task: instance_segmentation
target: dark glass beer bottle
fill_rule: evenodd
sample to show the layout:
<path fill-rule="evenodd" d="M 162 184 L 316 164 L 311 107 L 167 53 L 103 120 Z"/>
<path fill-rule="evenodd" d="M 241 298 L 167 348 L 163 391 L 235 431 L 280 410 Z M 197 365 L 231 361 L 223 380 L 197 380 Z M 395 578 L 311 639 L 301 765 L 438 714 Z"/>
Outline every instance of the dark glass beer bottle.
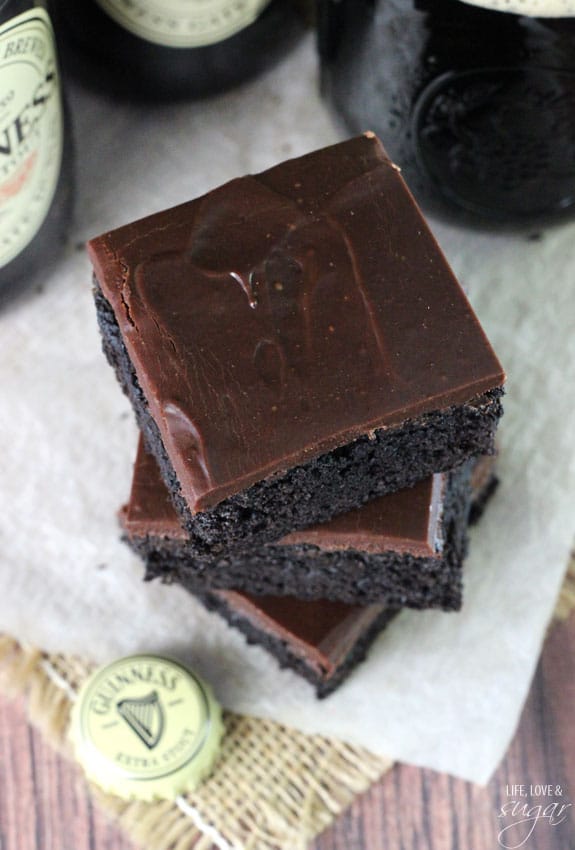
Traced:
<path fill-rule="evenodd" d="M 0 301 L 14 294 L 56 258 L 64 242 L 71 211 L 71 195 L 72 187 L 68 137 L 65 126 L 57 59 L 51 23 L 43 3 L 30 0 L 4 0 L 0 5 Z"/>
<path fill-rule="evenodd" d="M 458 0 L 319 0 L 319 31 L 323 92 L 353 132 L 372 128 L 380 135 L 390 155 L 400 165 L 415 196 L 427 210 L 458 222 L 488 227 L 530 228 L 562 220 L 575 214 L 575 18 L 536 17 L 484 8 Z"/>
<path fill-rule="evenodd" d="M 300 7 L 301 0 L 56 0 L 55 5 L 58 26 L 65 38 L 69 74 L 80 73 L 91 84 L 106 88 L 116 94 L 157 99 L 167 99 L 208 95 L 227 89 L 255 75 L 281 57 L 303 31 L 303 18 Z"/>

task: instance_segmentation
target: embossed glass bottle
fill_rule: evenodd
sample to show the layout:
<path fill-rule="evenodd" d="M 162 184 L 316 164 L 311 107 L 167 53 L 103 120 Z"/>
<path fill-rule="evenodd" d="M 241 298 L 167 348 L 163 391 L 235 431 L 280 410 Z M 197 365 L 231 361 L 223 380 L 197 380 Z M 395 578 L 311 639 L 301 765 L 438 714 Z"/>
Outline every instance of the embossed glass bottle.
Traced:
<path fill-rule="evenodd" d="M 575 215 L 575 19 L 529 16 L 483 8 L 456 0 L 319 0 L 319 31 L 323 91 L 352 131 L 371 129 L 379 133 L 390 155 L 400 165 L 414 195 L 427 210 L 461 223 L 490 227 L 532 228 Z"/>
<path fill-rule="evenodd" d="M 224 90 L 256 75 L 284 54 L 303 32 L 303 18 L 300 7 L 302 0 L 55 0 L 54 8 L 58 24 L 70 49 L 70 74 L 80 70 L 88 81 L 118 94 L 158 99 L 201 96 Z"/>
<path fill-rule="evenodd" d="M 64 242 L 71 211 L 72 181 L 68 131 L 64 116 L 57 59 L 52 28 L 44 3 L 30 0 L 4 0 L 0 5 L 0 300 L 4 300 L 22 287 L 56 258 Z"/>

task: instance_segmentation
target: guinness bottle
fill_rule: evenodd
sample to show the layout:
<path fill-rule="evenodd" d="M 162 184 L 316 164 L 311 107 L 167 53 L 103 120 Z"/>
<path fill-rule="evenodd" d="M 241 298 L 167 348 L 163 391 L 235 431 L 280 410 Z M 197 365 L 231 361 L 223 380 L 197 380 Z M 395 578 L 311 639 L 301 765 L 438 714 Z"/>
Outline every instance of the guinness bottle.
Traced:
<path fill-rule="evenodd" d="M 575 18 L 531 16 L 575 11 L 565 0 L 491 0 L 491 6 L 504 6 L 512 12 L 486 8 L 488 0 L 407 0 L 319 0 L 323 92 L 353 132 L 370 129 L 379 133 L 392 158 L 399 164 L 415 196 L 427 210 L 461 223 L 492 227 L 528 228 L 565 219 L 575 213 Z"/>
<path fill-rule="evenodd" d="M 71 165 L 65 128 L 58 67 L 51 23 L 43 3 L 26 0 L 6 0 L 0 3 L 0 300 L 4 300 L 34 278 L 35 273 L 49 265 L 63 245 L 71 211 Z"/>
<path fill-rule="evenodd" d="M 145 98 L 164 99 L 207 95 L 224 90 L 254 76 L 281 57 L 303 31 L 303 22 L 299 0 L 56 0 L 57 21 L 69 47 L 70 74 L 80 71 L 93 84 L 106 87 L 114 93 Z"/>

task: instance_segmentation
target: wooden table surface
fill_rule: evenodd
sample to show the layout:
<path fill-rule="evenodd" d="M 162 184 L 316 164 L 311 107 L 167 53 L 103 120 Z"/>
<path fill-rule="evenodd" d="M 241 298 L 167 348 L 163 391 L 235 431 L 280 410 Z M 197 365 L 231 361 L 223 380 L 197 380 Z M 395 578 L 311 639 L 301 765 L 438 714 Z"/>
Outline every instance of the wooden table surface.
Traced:
<path fill-rule="evenodd" d="M 549 633 L 520 725 L 502 765 L 485 790 L 431 771 L 397 765 L 314 842 L 311 850 L 497 850 L 502 847 L 530 850 L 575 850 L 575 615 L 566 623 L 554 623 Z M 27 723 L 22 702 L 10 702 L 0 696 L 0 850 L 131 850 L 132 844 L 92 806 L 78 769 L 60 759 Z M 516 823 L 526 816 L 532 819 L 526 823 Z M 498 817 L 505 806 L 506 817 Z M 508 825 L 507 833 L 498 835 Z"/>

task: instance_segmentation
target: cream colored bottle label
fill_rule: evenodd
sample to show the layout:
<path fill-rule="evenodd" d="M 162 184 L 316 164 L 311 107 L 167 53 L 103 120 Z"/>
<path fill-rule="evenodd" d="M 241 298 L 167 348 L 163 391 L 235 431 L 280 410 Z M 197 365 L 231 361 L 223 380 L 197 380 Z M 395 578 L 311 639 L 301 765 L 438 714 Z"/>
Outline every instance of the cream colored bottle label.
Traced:
<path fill-rule="evenodd" d="M 181 48 L 204 46 L 224 40 L 251 24 L 271 0 L 96 0 L 101 8 L 119 24 L 142 39 L 168 47 Z"/>
<path fill-rule="evenodd" d="M 37 8 L 15 17 L 0 27 L 0 267 L 5 266 L 27 247 L 37 233 L 45 219 L 53 199 L 61 167 L 63 136 L 62 111 L 53 33 L 48 15 L 43 9 Z"/>
<path fill-rule="evenodd" d="M 575 16 L 575 0 L 464 0 L 472 5 L 479 6 L 492 11 L 504 12 L 537 17 L 570 17 Z"/>

